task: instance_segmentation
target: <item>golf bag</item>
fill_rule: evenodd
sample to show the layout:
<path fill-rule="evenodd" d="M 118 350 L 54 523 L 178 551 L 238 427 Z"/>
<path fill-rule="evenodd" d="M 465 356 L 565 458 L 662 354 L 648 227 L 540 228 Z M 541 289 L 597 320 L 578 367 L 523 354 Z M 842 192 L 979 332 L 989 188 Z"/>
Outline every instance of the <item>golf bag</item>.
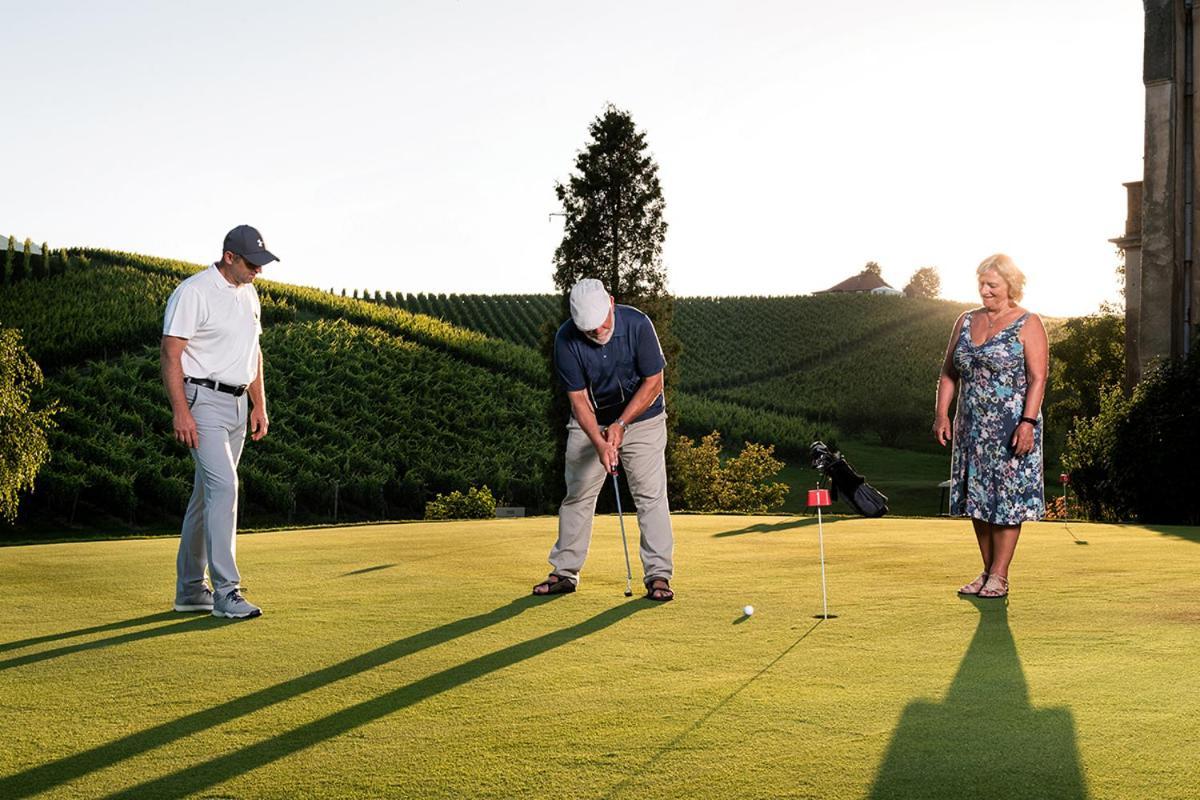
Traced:
<path fill-rule="evenodd" d="M 813 467 L 831 480 L 831 499 L 836 500 L 840 496 L 858 513 L 866 517 L 880 517 L 888 512 L 887 497 L 873 487 L 849 465 L 840 452 L 831 449 L 821 441 L 811 444 L 810 453 Z"/>

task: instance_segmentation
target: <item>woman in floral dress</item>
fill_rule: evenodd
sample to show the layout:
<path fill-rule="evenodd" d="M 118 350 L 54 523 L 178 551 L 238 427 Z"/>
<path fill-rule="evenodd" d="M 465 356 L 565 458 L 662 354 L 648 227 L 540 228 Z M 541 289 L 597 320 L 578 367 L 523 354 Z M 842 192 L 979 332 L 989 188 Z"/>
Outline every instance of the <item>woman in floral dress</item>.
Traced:
<path fill-rule="evenodd" d="M 983 573 L 959 589 L 960 594 L 997 599 L 1008 595 L 1008 575 L 1023 521 L 1040 519 L 1044 512 L 1044 491 L 1041 408 L 1045 390 L 1048 359 L 1047 337 L 1040 318 L 1019 306 L 1026 278 L 1007 255 L 997 254 L 985 259 L 976 270 L 982 307 L 961 314 L 954 327 L 939 377 L 933 433 L 940 445 L 953 440 L 951 471 L 951 514 L 971 517 L 983 563 Z M 959 398 L 953 428 L 948 411 L 957 387 Z"/>

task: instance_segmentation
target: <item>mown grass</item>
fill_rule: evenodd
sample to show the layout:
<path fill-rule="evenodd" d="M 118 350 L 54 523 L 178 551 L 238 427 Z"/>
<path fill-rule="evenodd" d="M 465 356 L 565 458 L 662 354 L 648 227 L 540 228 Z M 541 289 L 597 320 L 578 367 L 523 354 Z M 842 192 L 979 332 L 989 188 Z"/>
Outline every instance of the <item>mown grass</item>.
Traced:
<path fill-rule="evenodd" d="M 161 539 L 0 548 L 0 797 L 515 797 L 1090 797 L 1194 798 L 1200 775 L 1193 753 L 1200 699 L 1192 686 L 1200 661 L 1195 644 L 1200 615 L 1186 590 L 1200 566 L 1200 530 L 1041 523 L 1028 526 L 1013 571 L 1009 603 L 959 600 L 953 590 L 977 569 L 967 524 L 954 520 L 837 520 L 824 526 L 832 620 L 813 619 L 821 607 L 816 525 L 800 517 L 676 517 L 678 599 L 664 606 L 621 597 L 625 578 L 615 517 L 599 518 L 581 591 L 550 600 L 527 597 L 554 536 L 555 519 L 389 525 L 244 536 L 238 551 L 249 596 L 267 610 L 261 619 L 237 623 L 170 613 L 175 543 Z"/>

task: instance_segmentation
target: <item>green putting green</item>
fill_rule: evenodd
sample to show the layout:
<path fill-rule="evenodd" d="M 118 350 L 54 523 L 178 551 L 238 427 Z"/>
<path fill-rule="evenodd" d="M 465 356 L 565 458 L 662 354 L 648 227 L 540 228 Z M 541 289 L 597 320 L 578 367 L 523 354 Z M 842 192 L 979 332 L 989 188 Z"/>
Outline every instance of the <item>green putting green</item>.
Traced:
<path fill-rule="evenodd" d="M 822 620 L 816 520 L 793 517 L 678 516 L 676 524 L 677 600 L 663 605 L 624 597 L 624 568 L 616 517 L 597 519 L 590 560 L 578 593 L 546 599 L 528 597 L 554 537 L 555 518 L 387 525 L 241 536 L 238 553 L 249 600 L 263 606 L 264 617 L 238 623 L 172 612 L 175 542 L 167 538 L 0 548 L 0 797 L 299 797 L 1058 798 L 1195 798 L 1199 785 L 1200 691 L 1200 610 L 1194 593 L 1200 568 L 1200 529 L 1043 523 L 1028 525 L 1016 557 L 1009 602 L 959 600 L 953 590 L 978 572 L 974 542 L 966 522 L 942 519 L 830 520 L 824 527 L 831 620 Z"/>

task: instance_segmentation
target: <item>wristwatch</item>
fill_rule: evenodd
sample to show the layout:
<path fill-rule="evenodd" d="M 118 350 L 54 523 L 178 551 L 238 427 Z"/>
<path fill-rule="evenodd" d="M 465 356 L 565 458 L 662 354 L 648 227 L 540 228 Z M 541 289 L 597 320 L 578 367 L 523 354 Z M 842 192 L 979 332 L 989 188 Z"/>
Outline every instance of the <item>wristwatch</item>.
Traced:
<path fill-rule="evenodd" d="M 1019 418 L 1021 423 L 1027 423 L 1034 427 L 1038 425 L 1038 419 L 1023 416 Z"/>
<path fill-rule="evenodd" d="M 620 425 L 624 433 L 628 429 L 628 424 L 622 419 L 617 419 L 615 423 Z"/>

